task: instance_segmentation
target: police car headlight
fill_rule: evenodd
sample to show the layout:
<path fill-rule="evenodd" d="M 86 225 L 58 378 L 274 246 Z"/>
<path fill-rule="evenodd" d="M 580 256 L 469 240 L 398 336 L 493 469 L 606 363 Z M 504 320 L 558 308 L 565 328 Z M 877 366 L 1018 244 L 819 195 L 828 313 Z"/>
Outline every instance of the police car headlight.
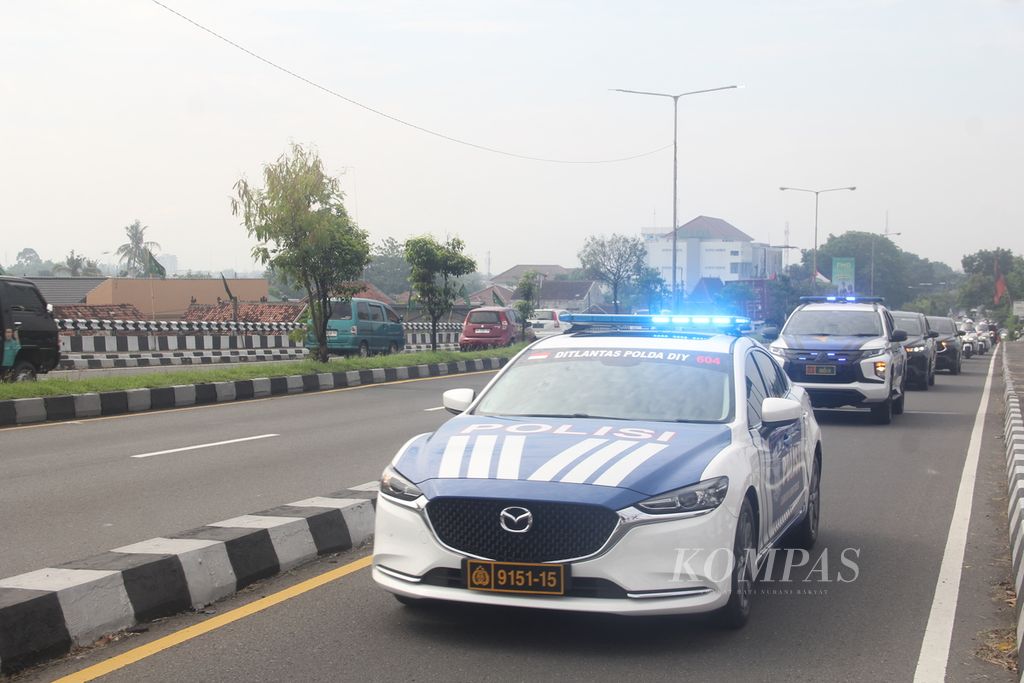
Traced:
<path fill-rule="evenodd" d="M 421 491 L 411 482 L 401 475 L 392 467 L 389 466 L 384 471 L 381 478 L 379 487 L 380 493 L 396 498 L 403 501 L 411 501 L 415 500 L 423 495 Z"/>
<path fill-rule="evenodd" d="M 912 353 L 917 353 L 924 352 L 926 346 L 920 345 L 916 346 L 906 347 L 907 352 Z"/>
<path fill-rule="evenodd" d="M 785 349 L 778 347 L 770 346 L 768 351 L 774 355 L 784 358 L 785 356 Z"/>
<path fill-rule="evenodd" d="M 884 348 L 877 349 L 867 349 L 862 351 L 862 358 L 870 358 L 875 357 L 881 355 L 886 352 Z"/>
<path fill-rule="evenodd" d="M 728 490 L 728 477 L 719 477 L 712 479 L 706 480 L 699 483 L 656 496 L 636 504 L 637 508 L 649 514 L 672 514 L 711 510 L 717 508 L 724 500 Z"/>

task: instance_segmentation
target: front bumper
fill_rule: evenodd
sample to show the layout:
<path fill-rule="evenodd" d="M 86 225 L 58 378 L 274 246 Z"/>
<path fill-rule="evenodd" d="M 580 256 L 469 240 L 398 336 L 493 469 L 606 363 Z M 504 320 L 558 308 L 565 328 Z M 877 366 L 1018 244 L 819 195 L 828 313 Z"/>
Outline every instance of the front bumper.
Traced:
<path fill-rule="evenodd" d="M 440 545 L 425 519 L 425 513 L 380 496 L 377 503 L 373 579 L 386 590 L 404 596 L 489 605 L 531 607 L 543 609 L 635 615 L 679 614 L 708 612 L 726 605 L 731 587 L 731 550 L 735 534 L 736 518 L 725 505 L 702 516 L 646 523 L 621 523 L 608 545 L 596 556 L 569 564 L 569 593 L 564 596 L 515 595 L 471 590 L 453 585 L 438 585 L 429 579 L 443 569 L 448 577 L 460 576 L 464 555 Z M 586 579 L 588 583 L 606 585 L 608 598 L 573 595 L 572 579 Z"/>
<path fill-rule="evenodd" d="M 889 387 L 887 382 L 855 382 L 846 384 L 800 383 L 796 383 L 807 391 L 812 403 L 815 408 L 836 408 L 844 406 L 857 406 L 884 402 L 890 395 Z"/>
<path fill-rule="evenodd" d="M 907 370 L 909 379 L 920 380 L 926 377 L 929 371 L 929 358 L 926 353 L 921 352 L 917 353 L 908 353 L 907 360 Z"/>

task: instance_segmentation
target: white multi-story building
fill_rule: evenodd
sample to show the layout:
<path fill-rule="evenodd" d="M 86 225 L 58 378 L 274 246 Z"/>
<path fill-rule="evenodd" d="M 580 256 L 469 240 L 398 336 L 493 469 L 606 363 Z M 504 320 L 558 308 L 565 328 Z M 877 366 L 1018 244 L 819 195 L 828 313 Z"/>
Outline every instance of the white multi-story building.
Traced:
<path fill-rule="evenodd" d="M 677 280 L 684 291 L 691 292 L 701 278 L 718 278 L 724 282 L 772 277 L 783 270 L 782 249 L 753 241 L 751 237 L 722 219 L 704 216 L 699 216 L 677 228 Z M 647 266 L 657 269 L 666 283 L 672 283 L 672 233 L 661 228 L 642 228 L 642 234 L 647 250 Z"/>

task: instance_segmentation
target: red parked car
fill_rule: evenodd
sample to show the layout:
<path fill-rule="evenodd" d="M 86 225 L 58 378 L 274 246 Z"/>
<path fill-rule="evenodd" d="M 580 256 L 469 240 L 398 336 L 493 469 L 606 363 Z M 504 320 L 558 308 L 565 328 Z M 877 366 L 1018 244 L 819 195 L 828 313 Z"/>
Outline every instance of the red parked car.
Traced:
<path fill-rule="evenodd" d="M 465 319 L 459 341 L 460 349 L 464 351 L 476 349 L 507 346 L 511 345 L 521 340 L 523 335 L 522 322 L 514 309 L 505 307 L 482 307 L 471 310 Z"/>

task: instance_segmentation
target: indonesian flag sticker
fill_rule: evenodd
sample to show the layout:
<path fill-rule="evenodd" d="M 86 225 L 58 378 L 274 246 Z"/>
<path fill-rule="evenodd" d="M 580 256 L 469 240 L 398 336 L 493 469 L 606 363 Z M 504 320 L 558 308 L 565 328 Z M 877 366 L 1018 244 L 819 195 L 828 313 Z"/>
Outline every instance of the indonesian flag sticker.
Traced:
<path fill-rule="evenodd" d="M 527 360 L 541 360 L 549 358 L 549 353 L 543 352 L 545 353 L 532 353 L 527 356 Z"/>

